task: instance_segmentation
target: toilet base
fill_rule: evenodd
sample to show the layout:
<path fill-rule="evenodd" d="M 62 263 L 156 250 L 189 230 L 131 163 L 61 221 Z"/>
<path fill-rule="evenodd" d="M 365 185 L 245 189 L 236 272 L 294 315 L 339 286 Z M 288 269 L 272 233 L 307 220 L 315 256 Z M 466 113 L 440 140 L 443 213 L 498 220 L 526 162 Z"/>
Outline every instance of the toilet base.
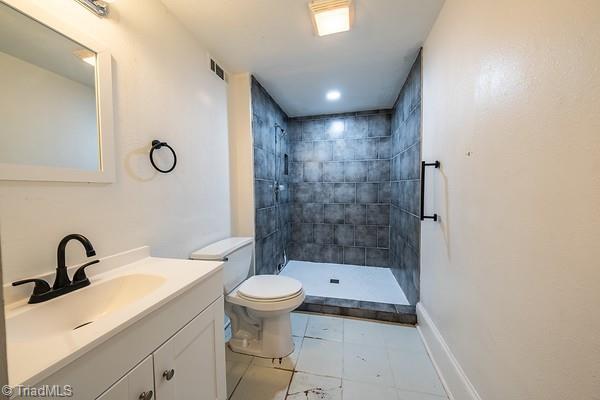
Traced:
<path fill-rule="evenodd" d="M 228 344 L 233 352 L 266 358 L 282 358 L 291 354 L 294 350 L 294 344 L 291 333 L 291 328 L 290 311 L 280 312 L 265 312 L 253 310 L 240 306 L 231 304 L 226 302 L 226 312 L 231 320 L 231 328 L 232 336 Z"/>

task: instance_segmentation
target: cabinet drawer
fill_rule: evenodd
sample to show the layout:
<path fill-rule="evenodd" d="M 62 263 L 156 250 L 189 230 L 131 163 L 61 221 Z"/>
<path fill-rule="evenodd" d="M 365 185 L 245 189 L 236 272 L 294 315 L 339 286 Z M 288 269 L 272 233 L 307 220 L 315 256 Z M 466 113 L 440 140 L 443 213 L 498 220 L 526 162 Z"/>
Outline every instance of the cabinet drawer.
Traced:
<path fill-rule="evenodd" d="M 154 384 L 153 361 L 152 356 L 149 356 L 99 397 L 96 400 L 154 400 Z M 145 396 L 141 395 L 145 392 Z"/>

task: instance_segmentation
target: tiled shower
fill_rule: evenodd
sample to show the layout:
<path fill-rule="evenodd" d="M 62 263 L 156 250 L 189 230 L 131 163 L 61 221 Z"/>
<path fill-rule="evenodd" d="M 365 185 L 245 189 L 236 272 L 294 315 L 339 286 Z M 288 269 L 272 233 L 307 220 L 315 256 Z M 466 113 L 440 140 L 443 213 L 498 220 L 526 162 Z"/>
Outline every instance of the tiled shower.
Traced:
<path fill-rule="evenodd" d="M 419 54 L 392 109 L 289 118 L 256 79 L 252 79 L 252 94 L 256 224 L 256 271 L 261 274 L 274 274 L 288 260 L 315 263 L 317 272 L 331 264 L 348 266 L 348 270 L 357 266 L 389 268 L 391 281 L 395 279 L 406 295 L 409 304 L 414 306 L 418 300 L 420 222 L 419 218 L 421 97 L 421 58 Z M 374 270 L 366 268 L 362 270 L 374 274 Z M 279 125 L 285 132 L 277 131 Z"/>

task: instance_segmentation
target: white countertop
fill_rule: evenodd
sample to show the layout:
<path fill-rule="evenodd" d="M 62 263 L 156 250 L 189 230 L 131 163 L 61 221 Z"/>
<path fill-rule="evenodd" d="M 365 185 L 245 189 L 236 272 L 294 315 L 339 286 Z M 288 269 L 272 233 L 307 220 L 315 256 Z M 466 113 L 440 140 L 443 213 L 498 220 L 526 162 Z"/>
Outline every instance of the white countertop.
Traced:
<path fill-rule="evenodd" d="M 7 347 L 9 371 L 9 383 L 12 385 L 37 383 L 160 307 L 187 290 L 211 276 L 222 268 L 223 264 L 217 261 L 198 261 L 149 257 L 149 251 L 141 252 L 142 258 L 132 262 L 132 256 L 122 258 L 128 262 L 118 267 L 118 261 L 113 257 L 105 264 L 111 264 L 111 269 L 89 277 L 92 285 L 40 304 L 27 304 L 26 299 L 10 304 L 6 308 Z M 55 313 L 63 311 L 71 313 L 73 308 L 84 316 L 95 311 L 82 309 L 90 305 L 99 310 L 94 316 L 94 322 L 73 331 L 74 326 L 67 329 L 60 325 L 71 323 L 71 318 Z M 139 279 L 152 288 L 149 293 L 136 293 L 134 282 Z M 105 294 L 119 299 L 115 300 L 111 298 L 102 299 L 97 307 L 90 299 L 101 298 L 105 287 L 113 289 Z M 35 315 L 32 321 L 22 322 L 29 315 Z M 122 290 L 125 286 L 134 290 Z M 109 304 L 121 301 L 119 305 Z M 24 329 L 29 326 L 33 329 Z"/>

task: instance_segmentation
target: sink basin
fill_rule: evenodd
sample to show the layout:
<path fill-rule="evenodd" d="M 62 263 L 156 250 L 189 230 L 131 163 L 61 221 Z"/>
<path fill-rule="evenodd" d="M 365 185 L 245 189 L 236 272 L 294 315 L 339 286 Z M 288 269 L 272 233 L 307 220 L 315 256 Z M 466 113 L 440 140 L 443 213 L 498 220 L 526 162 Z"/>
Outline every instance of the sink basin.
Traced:
<path fill-rule="evenodd" d="M 163 284 L 166 279 L 160 276 L 136 273 L 117 277 L 103 281 L 49 301 L 35 305 L 25 307 L 21 312 L 8 318 L 6 325 L 8 342 L 15 343 L 36 340 L 48 340 L 51 336 L 63 334 L 85 327 L 113 313 L 153 292 Z"/>

